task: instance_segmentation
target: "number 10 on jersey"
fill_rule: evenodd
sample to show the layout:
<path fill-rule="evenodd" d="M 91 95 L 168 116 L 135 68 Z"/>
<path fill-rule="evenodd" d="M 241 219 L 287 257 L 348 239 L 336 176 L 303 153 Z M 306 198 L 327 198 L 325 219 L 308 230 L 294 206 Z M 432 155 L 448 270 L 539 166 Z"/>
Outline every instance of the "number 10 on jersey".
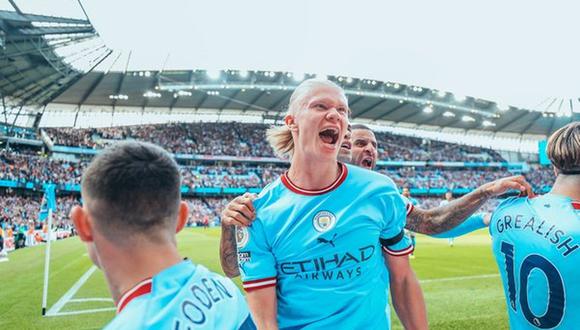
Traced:
<path fill-rule="evenodd" d="M 519 268 L 519 283 L 516 284 L 515 271 L 516 273 L 515 256 L 516 251 L 514 245 L 506 242 L 501 242 L 501 251 L 505 258 L 505 267 L 507 275 L 507 279 L 506 283 L 510 308 L 516 313 L 518 313 L 517 300 L 518 284 L 519 286 L 519 304 L 521 312 L 527 321 L 539 328 L 552 328 L 556 326 L 561 322 L 564 312 L 565 300 L 564 285 L 561 277 L 556 267 L 548 260 L 542 256 L 537 254 L 531 254 L 525 257 Z M 537 269 L 545 275 L 548 285 L 548 300 L 544 315 L 537 315 L 531 310 L 528 298 L 528 282 L 531 272 Z"/>

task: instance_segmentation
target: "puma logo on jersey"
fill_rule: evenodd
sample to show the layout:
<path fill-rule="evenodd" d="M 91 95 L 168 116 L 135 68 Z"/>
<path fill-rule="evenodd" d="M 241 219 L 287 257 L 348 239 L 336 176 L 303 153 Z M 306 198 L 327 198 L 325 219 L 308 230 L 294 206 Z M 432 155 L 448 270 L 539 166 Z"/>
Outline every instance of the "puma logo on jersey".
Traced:
<path fill-rule="evenodd" d="M 327 243 L 331 245 L 332 247 L 336 247 L 334 243 L 334 241 L 336 237 L 336 232 L 330 240 L 328 240 L 322 237 L 317 238 L 318 242 L 321 243 Z"/>

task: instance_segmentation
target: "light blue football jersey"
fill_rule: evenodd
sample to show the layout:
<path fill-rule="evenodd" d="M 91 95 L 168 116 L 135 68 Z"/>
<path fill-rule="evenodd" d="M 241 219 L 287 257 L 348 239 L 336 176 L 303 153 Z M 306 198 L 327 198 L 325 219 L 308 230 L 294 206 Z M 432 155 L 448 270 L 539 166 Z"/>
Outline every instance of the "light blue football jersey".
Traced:
<path fill-rule="evenodd" d="M 249 228 L 237 228 L 238 258 L 244 289 L 248 291 L 276 285 L 278 305 L 278 322 L 281 329 L 389 329 L 388 314 L 388 274 L 382 254 L 382 249 L 394 255 L 405 255 L 412 252 L 411 242 L 404 234 L 406 211 L 405 203 L 392 180 L 383 175 L 354 166 L 342 165 L 342 175 L 330 186 L 320 191 L 307 191 L 296 186 L 284 175 L 265 188 L 254 202 L 257 218 Z"/>
<path fill-rule="evenodd" d="M 190 261 L 186 260 L 162 271 L 151 279 L 142 282 L 123 296 L 118 305 L 119 314 L 107 325 L 106 329 L 170 329 L 174 330 L 189 329 L 232 329 L 239 330 L 256 329 L 250 315 L 245 298 L 240 291 L 231 280 L 212 272 L 200 265 L 195 265 Z"/>
<path fill-rule="evenodd" d="M 493 243 L 493 250 L 503 283 L 511 329 L 580 329 L 580 204 L 567 197 L 553 194 L 548 194 L 534 198 L 509 198 L 499 205 L 493 214 L 490 227 Z"/>

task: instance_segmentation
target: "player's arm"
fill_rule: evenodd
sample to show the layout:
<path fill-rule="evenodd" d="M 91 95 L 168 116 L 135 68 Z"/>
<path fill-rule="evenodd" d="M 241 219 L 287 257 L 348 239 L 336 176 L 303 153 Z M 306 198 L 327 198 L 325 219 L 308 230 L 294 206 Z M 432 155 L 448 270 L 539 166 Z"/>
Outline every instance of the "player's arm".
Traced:
<path fill-rule="evenodd" d="M 247 299 L 253 319 L 258 329 L 273 330 L 278 329 L 277 318 L 277 307 L 276 286 L 269 286 L 269 287 L 253 290 L 247 290 Z"/>
<path fill-rule="evenodd" d="M 394 256 L 384 252 L 385 260 L 390 273 L 390 287 L 393 306 L 402 324 L 405 329 L 428 329 L 426 308 L 424 299 L 420 285 L 410 265 L 408 255 L 400 256 Z"/>
<path fill-rule="evenodd" d="M 412 231 L 429 235 L 439 234 L 454 228 L 467 219 L 481 207 L 486 202 L 492 198 L 503 194 L 510 190 L 516 190 L 525 193 L 529 196 L 533 196 L 533 192 L 532 188 L 523 176 L 513 176 L 511 177 L 503 178 L 483 185 L 470 193 L 445 205 L 426 210 L 413 207 L 407 215 L 406 224 L 406 228 Z"/>
<path fill-rule="evenodd" d="M 430 236 L 437 238 L 449 238 L 458 237 L 472 232 L 488 226 L 490 221 L 491 215 L 490 213 L 478 213 L 471 216 L 459 225 L 451 230 L 438 234 Z"/>
<path fill-rule="evenodd" d="M 235 226 L 249 226 L 255 218 L 255 211 L 252 202 L 256 197 L 254 194 L 247 193 L 237 197 L 228 204 L 222 212 L 221 217 L 220 257 L 220 261 L 222 269 L 225 275 L 231 278 L 236 277 L 240 275 L 238 267 L 235 233 Z"/>
<path fill-rule="evenodd" d="M 257 219 L 250 227 L 244 228 L 236 235 L 239 241 L 236 245 L 240 257 L 238 261 L 239 272 L 241 275 L 243 288 L 246 292 L 248 302 L 254 321 L 259 329 L 278 329 L 277 322 L 277 299 L 276 295 L 277 277 L 276 259 L 267 238 L 270 237 L 263 225 L 262 219 Z"/>

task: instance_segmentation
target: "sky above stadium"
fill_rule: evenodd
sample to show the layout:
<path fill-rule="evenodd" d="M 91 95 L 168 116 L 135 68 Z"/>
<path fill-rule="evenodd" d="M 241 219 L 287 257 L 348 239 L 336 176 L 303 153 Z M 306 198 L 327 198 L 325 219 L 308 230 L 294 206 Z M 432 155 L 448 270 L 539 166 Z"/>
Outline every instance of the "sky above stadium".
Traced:
<path fill-rule="evenodd" d="M 169 0 L 159 1 L 84 0 L 83 4 L 92 22 L 108 47 L 122 54 L 111 69 L 123 71 L 130 51 L 129 70 L 188 69 L 248 69 L 333 74 L 405 83 L 487 99 L 506 104 L 542 110 L 542 102 L 549 98 L 577 99 L 580 95 L 580 45 L 578 41 L 580 3 L 572 1 L 511 1 L 489 0 L 476 3 L 469 1 L 368 1 L 306 0 L 276 1 L 266 0 L 226 1 L 222 0 L 202 1 Z M 73 17 L 84 17 L 76 0 L 14 0 L 24 12 Z M 112 56 L 98 69 L 107 70 L 116 56 Z M 10 8 L 8 1 L 4 0 L 1 10 Z"/>

